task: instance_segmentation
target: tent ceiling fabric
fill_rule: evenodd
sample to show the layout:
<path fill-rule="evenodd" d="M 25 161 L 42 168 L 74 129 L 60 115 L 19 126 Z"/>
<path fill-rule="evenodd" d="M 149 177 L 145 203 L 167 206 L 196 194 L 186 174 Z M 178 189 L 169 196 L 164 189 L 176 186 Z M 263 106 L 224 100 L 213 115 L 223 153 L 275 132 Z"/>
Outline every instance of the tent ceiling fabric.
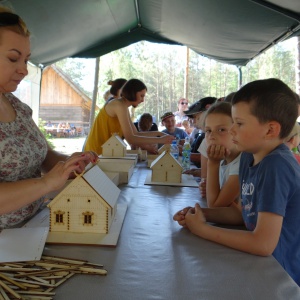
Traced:
<path fill-rule="evenodd" d="M 198 53 L 225 63 L 239 65 L 245 65 L 253 58 L 276 42 L 291 36 L 300 34 L 300 0 L 272 0 L 267 1 L 259 0 L 133 0 L 13 0 L 0 0 L 2 4 L 10 7 L 25 20 L 32 34 L 32 54 L 31 61 L 35 64 L 47 65 L 67 57 L 97 57 L 144 39 L 151 42 L 185 45 Z"/>

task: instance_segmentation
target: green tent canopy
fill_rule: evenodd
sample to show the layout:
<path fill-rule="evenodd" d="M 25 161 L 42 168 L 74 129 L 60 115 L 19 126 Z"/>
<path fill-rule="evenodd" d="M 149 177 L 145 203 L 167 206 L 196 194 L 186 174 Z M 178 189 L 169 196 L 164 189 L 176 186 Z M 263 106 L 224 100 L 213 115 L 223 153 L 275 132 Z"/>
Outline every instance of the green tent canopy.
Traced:
<path fill-rule="evenodd" d="M 31 61 L 36 65 L 48 65 L 67 57 L 80 57 L 91 58 L 100 56 L 142 40 L 159 43 L 185 45 L 200 54 L 221 62 L 240 66 L 245 65 L 252 59 L 279 41 L 300 34 L 300 0 L 271 0 L 267 1 L 257 0 L 10 0 L 2 0 L 1 3 L 10 7 L 25 20 L 32 34 L 32 54 Z"/>

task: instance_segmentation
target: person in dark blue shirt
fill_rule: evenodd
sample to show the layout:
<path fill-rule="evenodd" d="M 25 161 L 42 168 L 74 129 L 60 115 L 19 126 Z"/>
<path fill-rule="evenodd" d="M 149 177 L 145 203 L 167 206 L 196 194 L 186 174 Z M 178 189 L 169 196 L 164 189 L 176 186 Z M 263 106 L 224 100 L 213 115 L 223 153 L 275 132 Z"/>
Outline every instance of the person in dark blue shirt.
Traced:
<path fill-rule="evenodd" d="M 142 131 L 158 131 L 158 127 L 156 123 L 153 123 L 153 118 L 151 114 L 149 113 L 143 113 L 140 117 L 138 121 L 133 123 L 139 132 Z"/>
<path fill-rule="evenodd" d="M 297 98 L 292 90 L 280 80 L 272 78 L 250 82 L 242 87 L 234 96 L 232 102 L 232 116 L 234 122 L 230 130 L 232 139 L 238 150 L 242 152 L 240 160 L 239 176 L 241 204 L 217 209 L 201 208 L 198 203 L 193 207 L 187 207 L 179 211 L 174 215 L 173 219 L 200 237 L 253 255 L 266 256 L 272 255 L 281 265 L 299 286 L 300 284 L 300 262 L 299 258 L 300 248 L 300 233 L 299 229 L 300 219 L 300 166 L 289 149 L 284 143 L 291 131 L 297 119 L 299 106 Z M 236 225 L 245 225 L 248 230 L 225 229 L 211 225 L 217 223 Z M 226 151 L 220 147 L 215 149 L 213 155 Z"/>
<path fill-rule="evenodd" d="M 158 131 L 158 127 L 156 123 L 153 123 L 153 118 L 151 114 L 149 113 L 143 113 L 140 117 L 138 121 L 133 123 L 139 132 L 156 131 Z M 152 154 L 157 154 L 158 146 L 157 144 L 146 144 L 140 145 L 132 144 L 131 147 L 132 150 L 138 150 L 136 149 L 140 148 L 143 150 L 147 150 L 147 153 Z"/>

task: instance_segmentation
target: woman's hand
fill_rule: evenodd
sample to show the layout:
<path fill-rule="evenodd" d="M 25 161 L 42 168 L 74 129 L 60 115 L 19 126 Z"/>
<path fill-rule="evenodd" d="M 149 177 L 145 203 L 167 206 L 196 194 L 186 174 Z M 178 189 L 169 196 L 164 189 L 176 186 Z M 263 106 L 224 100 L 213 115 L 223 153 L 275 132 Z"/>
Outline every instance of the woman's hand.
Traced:
<path fill-rule="evenodd" d="M 80 156 L 86 159 L 83 160 L 78 162 L 79 164 L 79 168 L 80 172 L 78 173 L 82 173 L 85 169 L 85 168 L 90 162 L 94 164 L 96 163 L 98 159 L 98 155 L 95 152 L 91 151 L 88 151 L 84 152 L 76 152 L 72 154 L 69 158 L 77 157 Z"/>
<path fill-rule="evenodd" d="M 161 142 L 158 143 L 161 144 L 171 144 L 173 140 L 177 139 L 173 136 L 171 135 L 165 135 L 161 137 L 160 138 Z"/>
<path fill-rule="evenodd" d="M 155 134 L 156 137 L 160 137 L 168 135 L 169 134 L 163 133 L 165 132 L 156 131 Z"/>
<path fill-rule="evenodd" d="M 201 169 L 197 169 L 193 168 L 195 169 L 191 169 L 184 171 L 184 174 L 194 175 L 192 176 L 196 177 L 201 177 Z"/>
<path fill-rule="evenodd" d="M 156 144 L 149 144 L 146 149 L 150 154 L 154 154 L 157 155 L 158 153 L 158 145 Z"/>
<path fill-rule="evenodd" d="M 85 169 L 86 165 L 91 162 L 96 163 L 98 156 L 93 152 L 85 152 L 83 153 L 75 153 L 70 156 L 67 160 L 58 162 L 49 172 L 44 175 L 41 179 L 47 187 L 47 189 L 49 192 L 57 190 L 63 187 L 68 179 L 72 176 L 69 175 L 75 175 L 74 172 L 81 174 Z"/>

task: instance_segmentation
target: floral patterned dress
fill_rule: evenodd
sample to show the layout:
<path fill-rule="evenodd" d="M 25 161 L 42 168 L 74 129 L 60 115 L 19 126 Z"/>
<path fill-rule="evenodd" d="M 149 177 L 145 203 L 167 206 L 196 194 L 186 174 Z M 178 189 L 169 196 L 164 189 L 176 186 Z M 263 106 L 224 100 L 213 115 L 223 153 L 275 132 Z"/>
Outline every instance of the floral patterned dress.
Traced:
<path fill-rule="evenodd" d="M 41 177 L 41 166 L 47 154 L 47 143 L 44 137 L 32 119 L 32 110 L 27 105 L 23 103 L 12 94 L 7 94 L 4 96 L 9 100 L 16 112 L 16 118 L 13 122 L 5 123 L 0 122 L 0 182 L 13 182 L 25 179 Z M 17 210 L 0 216 L 0 229 L 11 227 L 15 226 L 26 219 L 34 215 L 43 202 L 43 197 Z"/>

